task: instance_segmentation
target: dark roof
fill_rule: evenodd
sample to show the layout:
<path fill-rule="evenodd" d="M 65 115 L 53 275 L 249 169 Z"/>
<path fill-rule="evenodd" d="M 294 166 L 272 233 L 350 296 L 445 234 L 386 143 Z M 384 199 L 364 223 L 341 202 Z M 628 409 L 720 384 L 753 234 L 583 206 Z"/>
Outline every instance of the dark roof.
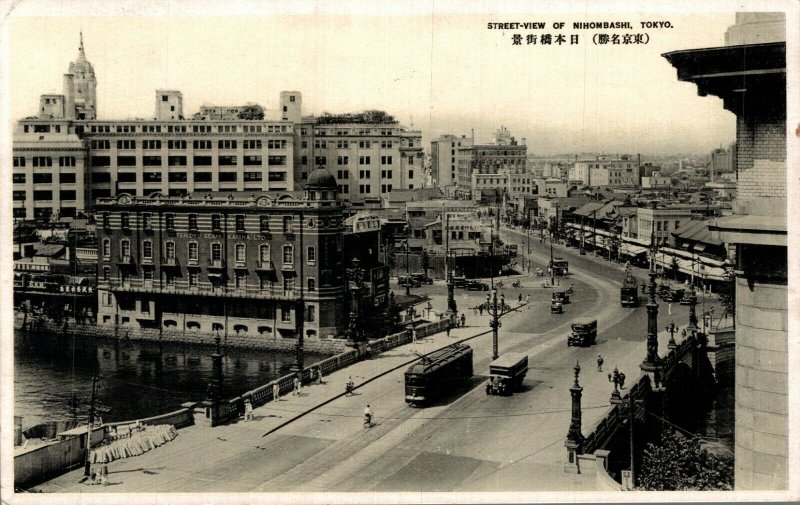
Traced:
<path fill-rule="evenodd" d="M 320 167 L 316 169 L 310 174 L 306 184 L 307 187 L 313 187 L 335 189 L 337 188 L 336 180 L 333 174 L 328 169 Z"/>
<path fill-rule="evenodd" d="M 680 240 L 686 240 L 705 243 L 711 245 L 721 245 L 724 243 L 720 240 L 712 237 L 708 226 L 709 222 L 702 220 L 689 220 L 671 234 Z"/>

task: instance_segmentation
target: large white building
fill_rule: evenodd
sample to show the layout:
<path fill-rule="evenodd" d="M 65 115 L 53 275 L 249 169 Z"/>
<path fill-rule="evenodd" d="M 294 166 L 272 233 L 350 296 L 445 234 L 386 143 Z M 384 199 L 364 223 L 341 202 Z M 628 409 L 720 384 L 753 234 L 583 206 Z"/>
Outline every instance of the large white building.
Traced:
<path fill-rule="evenodd" d="M 573 181 L 581 181 L 585 186 L 604 187 L 635 186 L 639 184 L 639 165 L 638 160 L 629 155 L 623 155 L 618 158 L 607 156 L 596 156 L 595 159 L 576 161 L 573 167 L 569 169 L 568 180 Z"/>
<path fill-rule="evenodd" d="M 457 152 L 460 147 L 471 147 L 473 144 L 472 139 L 463 135 L 460 137 L 453 135 L 443 135 L 438 138 L 431 141 L 431 172 L 434 186 L 443 187 L 455 185 L 457 181 Z"/>

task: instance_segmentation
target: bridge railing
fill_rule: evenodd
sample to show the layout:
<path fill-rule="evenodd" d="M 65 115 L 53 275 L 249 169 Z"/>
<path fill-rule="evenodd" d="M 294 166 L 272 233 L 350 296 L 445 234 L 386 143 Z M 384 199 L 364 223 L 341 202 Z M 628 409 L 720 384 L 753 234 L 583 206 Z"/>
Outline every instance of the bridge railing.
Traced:
<path fill-rule="evenodd" d="M 651 386 L 649 377 L 645 375 L 640 378 L 638 382 L 631 386 L 627 394 L 623 399 L 622 403 L 614 405 L 603 419 L 601 419 L 590 434 L 584 438 L 583 449 L 583 453 L 593 453 L 598 449 L 602 449 L 601 445 L 611 437 L 627 414 L 627 404 L 632 399 L 635 407 L 636 401 L 647 397 L 651 391 Z M 635 415 L 638 419 L 645 414 L 639 413 L 637 408 Z"/>
<path fill-rule="evenodd" d="M 330 357 L 306 367 L 300 373 L 294 372 L 283 376 L 233 398 L 220 403 L 219 416 L 215 424 L 236 418 L 243 412 L 244 400 L 249 398 L 254 408 L 275 400 L 273 393 L 274 385 L 278 384 L 280 396 L 293 391 L 295 377 L 300 378 L 303 383 L 310 381 L 316 377 L 317 370 L 322 370 L 323 376 L 334 372 L 366 357 L 364 352 L 359 350 L 351 350 Z M 412 337 L 409 331 L 402 331 L 370 342 L 371 352 L 376 353 L 384 352 L 412 341 Z M 439 322 L 419 326 L 416 333 L 419 338 L 441 331 L 446 327 Z M 420 329 L 423 329 L 424 334 L 420 336 Z"/>

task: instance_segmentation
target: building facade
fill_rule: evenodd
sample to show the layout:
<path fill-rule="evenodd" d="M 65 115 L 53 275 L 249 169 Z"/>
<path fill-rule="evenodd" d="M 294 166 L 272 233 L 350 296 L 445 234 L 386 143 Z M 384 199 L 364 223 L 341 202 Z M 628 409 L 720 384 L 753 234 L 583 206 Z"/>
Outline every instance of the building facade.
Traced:
<path fill-rule="evenodd" d="M 788 270 L 787 227 L 786 48 L 786 21 L 784 13 L 736 13 L 736 24 L 725 33 L 726 46 L 672 52 L 663 55 L 678 70 L 678 79 L 696 84 L 700 96 L 714 95 L 722 99 L 724 108 L 736 115 L 736 170 L 738 174 L 737 193 L 732 215 L 717 219 L 709 225 L 712 234 L 729 246 L 728 256 L 736 259 L 732 270 L 736 277 L 735 408 L 735 488 L 743 490 L 788 489 L 789 479 Z"/>
<path fill-rule="evenodd" d="M 569 168 L 568 179 L 572 181 L 579 181 L 588 186 L 602 187 L 635 186 L 639 184 L 638 160 L 629 155 L 623 155 L 618 158 L 613 158 L 609 156 L 598 156 L 591 160 L 576 161 L 573 167 Z"/>
<path fill-rule="evenodd" d="M 397 124 L 390 123 L 380 124 L 321 124 L 313 120 L 304 121 L 294 126 L 295 138 L 294 158 L 296 182 L 301 183 L 317 167 L 328 168 L 335 177 L 341 197 L 346 198 L 353 196 L 374 197 L 385 197 L 394 189 L 415 189 L 423 187 L 424 171 L 424 159 L 421 141 L 421 132 L 408 130 Z"/>
<path fill-rule="evenodd" d="M 472 138 L 467 138 L 464 134 L 460 137 L 453 135 L 443 135 L 438 138 L 431 141 L 431 170 L 434 186 L 443 187 L 455 185 L 457 181 L 457 168 L 458 168 L 456 156 L 459 148 L 472 146 Z"/>
<path fill-rule="evenodd" d="M 503 168 L 512 174 L 524 174 L 527 170 L 527 145 L 518 145 L 513 138 L 508 145 L 502 144 L 495 144 L 475 145 L 471 147 L 463 147 L 457 150 L 458 177 L 457 182 L 461 193 L 468 196 L 471 192 L 473 174 L 498 174 Z"/>
<path fill-rule="evenodd" d="M 13 218 L 24 220 L 47 220 L 62 217 L 73 217 L 91 208 L 90 179 L 86 164 L 87 154 L 84 143 L 76 134 L 67 132 L 59 127 L 44 131 L 38 131 L 14 136 L 12 167 L 12 190 Z"/>
<path fill-rule="evenodd" d="M 98 301 L 98 324 L 119 328 L 161 328 L 175 331 L 228 334 L 241 332 L 262 335 L 264 339 L 296 338 L 301 332 L 307 339 L 340 336 L 344 330 L 343 299 L 345 292 L 343 274 L 343 204 L 337 200 L 331 176 L 311 174 L 304 199 L 260 192 L 208 193 L 189 196 L 130 196 L 126 194 L 97 200 L 99 258 Z"/>

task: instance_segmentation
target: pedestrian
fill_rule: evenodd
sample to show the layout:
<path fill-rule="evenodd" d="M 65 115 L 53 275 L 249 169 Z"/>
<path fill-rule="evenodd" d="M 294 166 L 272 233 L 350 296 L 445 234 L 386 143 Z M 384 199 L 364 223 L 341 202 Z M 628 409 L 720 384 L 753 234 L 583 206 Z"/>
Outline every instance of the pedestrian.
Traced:
<path fill-rule="evenodd" d="M 450 332 L 451 328 L 449 322 L 446 327 L 446 335 L 449 339 L 450 335 Z"/>
<path fill-rule="evenodd" d="M 529 293 L 526 297 L 525 302 L 528 307 L 529 310 L 530 308 L 530 296 Z"/>
<path fill-rule="evenodd" d="M 461 326 L 464 327 L 465 327 L 465 321 L 466 319 L 464 314 L 462 312 L 461 319 Z"/>
<path fill-rule="evenodd" d="M 300 382 L 298 376 L 295 376 L 293 380 L 294 389 L 293 391 L 293 395 L 295 396 L 299 396 L 300 394 L 300 387 L 301 389 Z"/>
<path fill-rule="evenodd" d="M 317 380 L 318 384 L 323 384 L 323 372 L 320 365 L 320 367 L 317 368 Z"/>
<path fill-rule="evenodd" d="M 482 317 L 483 311 L 483 305 L 482 303 L 479 307 L 479 315 L 481 315 Z"/>
<path fill-rule="evenodd" d="M 475 307 L 473 307 L 473 313 L 476 317 L 478 314 L 478 309 Z"/>
<path fill-rule="evenodd" d="M 668 314 L 671 315 L 672 315 L 672 303 L 668 303 Z"/>
<path fill-rule="evenodd" d="M 245 422 L 253 420 L 253 407 L 251 402 L 249 398 L 245 400 L 244 405 L 244 420 Z"/>
<path fill-rule="evenodd" d="M 280 399 L 280 387 L 278 383 L 274 383 L 272 388 L 273 396 L 273 401 L 279 401 Z"/>
<path fill-rule="evenodd" d="M 101 482 L 103 486 L 107 486 L 108 484 L 108 467 L 106 463 L 103 463 L 100 470 L 100 476 Z"/>
<path fill-rule="evenodd" d="M 518 303 L 522 304 L 522 295 L 523 294 L 519 293 L 518 298 Z"/>
<path fill-rule="evenodd" d="M 602 372 L 602 368 L 604 361 L 601 355 L 598 354 L 597 361 L 597 370 L 600 372 Z"/>

